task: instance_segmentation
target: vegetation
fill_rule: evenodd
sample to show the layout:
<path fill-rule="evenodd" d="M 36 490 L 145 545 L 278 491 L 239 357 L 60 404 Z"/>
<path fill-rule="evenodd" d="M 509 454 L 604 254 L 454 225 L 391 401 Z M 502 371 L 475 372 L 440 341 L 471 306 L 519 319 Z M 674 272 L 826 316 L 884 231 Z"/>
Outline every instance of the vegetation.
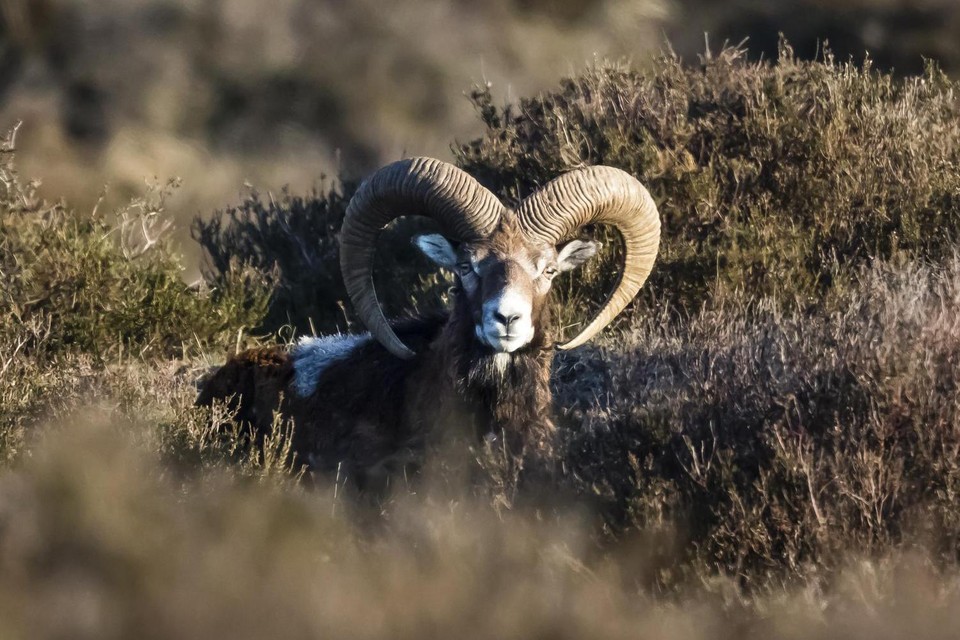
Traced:
<path fill-rule="evenodd" d="M 684 551 L 705 571 L 719 570 L 755 585 L 758 576 L 816 574 L 852 549 L 869 554 L 917 544 L 934 553 L 938 564 L 954 564 L 958 560 L 960 529 L 954 502 L 960 475 L 960 415 L 956 399 L 960 386 L 960 326 L 956 306 L 960 298 L 960 257 L 939 265 L 875 266 L 861 271 L 851 288 L 820 311 L 784 314 L 769 300 L 742 297 L 672 324 L 667 312 L 636 319 L 621 337 L 583 355 L 561 358 L 557 403 L 568 410 L 564 464 L 580 486 L 596 491 L 615 533 L 662 521 L 681 524 Z"/>
<path fill-rule="evenodd" d="M 648 70 L 604 66 L 564 83 L 560 90 L 501 109 L 494 108 L 488 92 L 476 92 L 473 98 L 488 130 L 482 138 L 457 148 L 458 162 L 508 199 L 520 197 L 565 168 L 589 163 L 617 166 L 644 180 L 662 206 L 664 244 L 650 291 L 690 311 L 725 293 L 741 290 L 805 304 L 816 301 L 865 261 L 876 258 L 897 261 L 907 257 L 941 259 L 953 251 L 960 227 L 960 129 L 954 84 L 932 65 L 923 76 L 899 82 L 886 73 L 837 62 L 828 54 L 823 62 L 802 62 L 785 43 L 775 64 L 747 62 L 745 49 L 726 49 L 691 68 L 673 56 L 663 56 Z"/>
<path fill-rule="evenodd" d="M 192 228 L 193 236 L 204 249 L 206 277 L 217 286 L 228 286 L 237 263 L 245 264 L 275 284 L 267 313 L 258 329 L 262 333 L 332 333 L 348 330 L 356 321 L 342 282 L 339 259 L 339 233 L 348 203 L 357 185 L 350 182 L 316 191 L 308 198 L 293 196 L 285 189 L 278 199 L 270 195 L 266 200 L 255 191 L 237 206 L 214 212 L 209 218 L 195 218 Z M 442 274 L 429 275 L 431 264 L 409 241 L 414 233 L 436 231 L 429 221 L 403 220 L 388 228 L 380 239 L 376 268 L 379 295 L 388 313 L 393 317 L 415 311 L 418 305 L 435 306 L 441 302 L 450 283 Z"/>
<path fill-rule="evenodd" d="M 193 227 L 208 256 L 208 283 L 191 287 L 180 283 L 180 262 L 164 239 L 163 189 L 112 217 L 44 204 L 3 164 L 0 194 L 0 634 L 11 637 L 244 636 L 475 637 L 851 637 L 954 636 L 957 628 L 960 524 L 955 505 L 960 485 L 960 254 L 956 251 L 960 197 L 956 85 L 931 67 L 923 77 L 898 81 L 884 73 L 831 62 L 799 62 L 785 49 L 778 63 L 752 64 L 737 50 L 726 50 L 693 68 L 665 56 L 645 70 L 602 66 L 516 107 L 495 108 L 484 91 L 474 95 L 488 133 L 456 148 L 459 162 L 508 199 L 520 197 L 564 168 L 591 161 L 619 165 L 646 180 L 661 205 L 665 224 L 662 259 L 648 290 L 625 320 L 590 347 L 558 355 L 554 382 L 562 427 L 550 469 L 519 469 L 499 452 L 478 444 L 467 457 L 432 451 L 427 468 L 377 504 L 344 496 L 339 478 L 293 478 L 284 467 L 284 431 L 254 452 L 223 411 L 194 409 L 194 381 L 229 349 L 274 335 L 284 325 L 318 332 L 347 327 L 351 316 L 338 285 L 336 234 L 352 184 L 334 184 L 306 197 L 254 197 Z M 609 263 L 602 262 L 562 291 L 573 316 L 600 298 Z M 390 305 L 442 298 L 442 279 L 408 267 Z M 407 262 L 409 228 L 398 227 L 385 236 L 382 272 Z"/>
<path fill-rule="evenodd" d="M 44 179 L 41 193 L 89 209 L 108 182 L 107 205 L 118 206 L 141 192 L 144 176 L 190 176 L 171 204 L 183 229 L 193 216 L 235 201 L 238 186 L 247 180 L 264 191 L 290 183 L 299 194 L 309 192 L 320 169 L 356 178 L 401 154 L 447 156 L 451 137 L 477 136 L 480 126 L 462 92 L 473 83 L 490 84 L 498 100 L 530 95 L 554 86 L 558 78 L 591 59 L 631 57 L 641 63 L 668 38 L 672 48 L 691 63 L 703 49 L 705 33 L 713 49 L 746 39 L 754 58 L 776 59 L 778 33 L 785 33 L 803 59 L 816 59 L 827 41 L 842 61 L 869 54 L 884 71 L 919 74 L 926 58 L 939 61 L 948 74 L 960 71 L 960 5 L 953 0 L 724 0 L 467 0 L 399 0 L 386 4 L 372 0 L 278 0 L 269 4 L 242 0 L 2 0 L 0 8 L 0 131 L 24 119 L 20 161 L 25 174 Z M 195 266 L 194 244 L 184 243 L 191 268 Z"/>
<path fill-rule="evenodd" d="M 960 116 L 955 84 L 931 65 L 924 76 L 899 81 L 885 73 L 847 63 L 799 61 L 785 44 L 776 64 L 748 62 L 744 49 L 726 49 L 692 67 L 665 55 L 643 69 L 604 65 L 563 83 L 560 89 L 498 110 L 485 89 L 472 96 L 487 131 L 481 138 L 455 147 L 457 162 L 507 201 L 513 203 L 564 170 L 587 163 L 618 166 L 645 181 L 660 204 L 664 224 L 661 256 L 644 300 L 695 313 L 707 301 L 746 291 L 802 307 L 818 305 L 828 291 L 845 285 L 869 261 L 882 258 L 895 264 L 912 259 L 942 260 L 952 254 L 960 233 Z M 334 233 L 354 187 L 351 183 L 308 202 L 288 198 L 265 205 L 255 197 L 234 210 L 195 222 L 195 235 L 213 259 L 213 278 L 225 268 L 227 255 L 252 260 L 263 272 L 277 263 L 284 297 L 278 298 L 271 319 L 290 313 L 290 323 L 306 329 L 306 311 L 334 308 L 326 297 L 333 291 L 341 302 L 338 267 Z M 605 263 L 596 264 L 562 286 L 564 310 L 600 304 L 617 252 L 607 252 Z M 425 265 L 404 259 L 411 273 L 388 257 L 384 271 L 400 277 L 416 300 L 416 275 Z M 320 331 L 335 329 L 335 317 L 315 327 Z M 303 231 L 322 242 L 303 247 Z M 392 309 L 399 311 L 405 301 L 392 298 Z M 389 250 L 402 244 L 389 240 L 383 244 Z"/>
<path fill-rule="evenodd" d="M 110 217 L 96 210 L 90 216 L 37 198 L 34 184 L 22 184 L 12 167 L 12 136 L 0 164 L 0 327 L 0 459 L 8 459 L 23 447 L 24 429 L 41 415 L 81 401 L 89 391 L 103 384 L 100 375 L 108 364 L 150 361 L 160 358 L 185 358 L 215 348 L 219 350 L 244 340 L 243 332 L 259 325 L 270 296 L 268 282 L 252 269 L 226 264 L 215 289 L 200 283 L 190 288 L 181 279 L 183 268 L 166 238 L 170 223 L 162 208 L 167 189 L 162 188 Z"/>
<path fill-rule="evenodd" d="M 251 270 L 239 269 L 237 263 L 225 264 L 218 287 L 209 291 L 201 281 L 192 290 L 181 280 L 182 266 L 164 242 L 169 220 L 163 218 L 163 190 L 155 198 L 138 201 L 119 213 L 116 222 L 97 212 L 90 217 L 59 206 L 45 207 L 27 191 L 21 205 L 4 210 L 0 261 L 6 281 L 0 312 L 24 323 L 45 327 L 44 347 L 48 352 L 77 351 L 108 358 L 126 350 L 139 357 L 183 355 L 191 346 L 206 347 L 235 339 L 237 331 L 258 324 L 269 296 L 265 280 Z"/>

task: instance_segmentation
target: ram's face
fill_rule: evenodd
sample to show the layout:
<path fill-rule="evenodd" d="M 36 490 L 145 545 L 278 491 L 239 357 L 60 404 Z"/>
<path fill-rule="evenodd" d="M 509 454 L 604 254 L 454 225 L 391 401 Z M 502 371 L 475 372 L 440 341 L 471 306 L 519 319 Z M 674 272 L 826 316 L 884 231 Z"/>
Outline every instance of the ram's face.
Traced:
<path fill-rule="evenodd" d="M 486 239 L 478 242 L 454 245 L 441 235 L 428 235 L 416 237 L 416 244 L 436 264 L 455 271 L 463 298 L 471 312 L 476 339 L 494 352 L 511 353 L 529 344 L 537 334 L 537 322 L 555 278 L 559 273 L 574 269 L 597 253 L 598 243 L 574 240 L 559 247 L 530 241 L 508 227 L 502 228 Z"/>

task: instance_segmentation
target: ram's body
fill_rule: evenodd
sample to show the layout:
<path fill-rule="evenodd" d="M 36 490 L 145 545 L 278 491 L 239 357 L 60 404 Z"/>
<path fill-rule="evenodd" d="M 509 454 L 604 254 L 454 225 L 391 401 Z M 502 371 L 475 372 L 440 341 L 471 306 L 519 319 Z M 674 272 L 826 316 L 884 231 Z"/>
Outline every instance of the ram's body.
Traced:
<path fill-rule="evenodd" d="M 296 462 L 323 473 L 339 473 L 356 481 L 362 487 L 381 484 L 384 478 L 419 460 L 425 446 L 437 435 L 456 433 L 472 438 L 504 437 L 514 450 L 529 446 L 547 447 L 553 428 L 549 381 L 552 350 L 538 346 L 505 359 L 486 354 L 471 357 L 472 325 L 456 322 L 456 311 L 449 321 L 441 317 L 417 319 L 394 325 L 399 338 L 418 351 L 417 358 L 406 360 L 394 356 L 368 334 L 307 338 L 287 349 L 278 347 L 249 350 L 233 357 L 204 383 L 197 404 L 210 405 L 219 400 L 229 405 L 240 422 L 259 440 L 273 428 L 277 412 L 294 420 L 292 449 Z"/>

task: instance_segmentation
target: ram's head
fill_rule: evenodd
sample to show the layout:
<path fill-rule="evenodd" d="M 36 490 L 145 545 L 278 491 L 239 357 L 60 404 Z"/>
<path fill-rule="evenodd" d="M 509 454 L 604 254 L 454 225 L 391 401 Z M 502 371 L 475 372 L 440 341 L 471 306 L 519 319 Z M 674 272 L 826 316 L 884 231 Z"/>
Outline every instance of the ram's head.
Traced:
<path fill-rule="evenodd" d="M 364 182 L 349 204 L 341 236 L 341 266 L 346 288 L 364 324 L 385 347 L 398 357 L 409 358 L 415 355 L 400 340 L 388 324 L 377 299 L 372 280 L 373 260 L 377 235 L 392 219 L 409 214 L 429 217 L 437 222 L 442 233 L 418 237 L 417 244 L 434 262 L 454 270 L 473 317 L 476 339 L 494 352 L 513 352 L 529 343 L 536 336 L 538 316 L 557 272 L 574 269 L 596 253 L 597 244 L 576 239 L 583 225 L 604 223 L 617 229 L 624 239 L 624 263 L 615 289 L 598 313 L 577 336 L 559 348 L 572 348 L 584 343 L 608 324 L 633 299 L 651 271 L 659 247 L 660 224 L 656 206 L 646 189 L 633 176 L 614 168 L 598 166 L 571 171 L 555 179 L 523 201 L 516 209 L 509 209 L 468 174 L 450 164 L 430 158 L 414 158 L 387 165 Z"/>

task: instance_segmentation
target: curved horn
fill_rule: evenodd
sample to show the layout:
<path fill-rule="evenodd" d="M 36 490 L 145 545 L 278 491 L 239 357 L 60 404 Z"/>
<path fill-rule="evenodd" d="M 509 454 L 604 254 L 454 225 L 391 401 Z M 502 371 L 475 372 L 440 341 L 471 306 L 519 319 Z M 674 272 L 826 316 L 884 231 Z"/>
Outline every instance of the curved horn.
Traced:
<path fill-rule="evenodd" d="M 415 355 L 397 336 L 386 320 L 376 295 L 372 277 L 376 238 L 388 223 L 400 216 L 416 215 L 431 218 L 439 224 L 442 233 L 454 241 L 474 241 L 489 235 L 497 225 L 503 213 L 503 206 L 497 198 L 468 174 L 451 164 L 430 158 L 413 158 L 395 162 L 379 170 L 362 183 L 348 205 L 340 237 L 340 265 L 346 289 L 361 320 L 374 337 L 396 356 L 409 359 Z"/>
<path fill-rule="evenodd" d="M 635 296 L 646 280 L 652 268 L 658 251 L 660 235 L 660 222 L 656 205 L 646 188 L 630 174 L 612 167 L 594 166 L 569 172 L 555 179 L 523 201 L 517 210 L 518 222 L 527 235 L 554 244 L 558 244 L 575 236 L 583 226 L 590 224 L 608 224 L 615 227 L 623 236 L 625 248 L 624 265 L 616 287 L 598 313 L 578 335 L 558 348 L 570 349 L 585 343 L 612 321 Z"/>

